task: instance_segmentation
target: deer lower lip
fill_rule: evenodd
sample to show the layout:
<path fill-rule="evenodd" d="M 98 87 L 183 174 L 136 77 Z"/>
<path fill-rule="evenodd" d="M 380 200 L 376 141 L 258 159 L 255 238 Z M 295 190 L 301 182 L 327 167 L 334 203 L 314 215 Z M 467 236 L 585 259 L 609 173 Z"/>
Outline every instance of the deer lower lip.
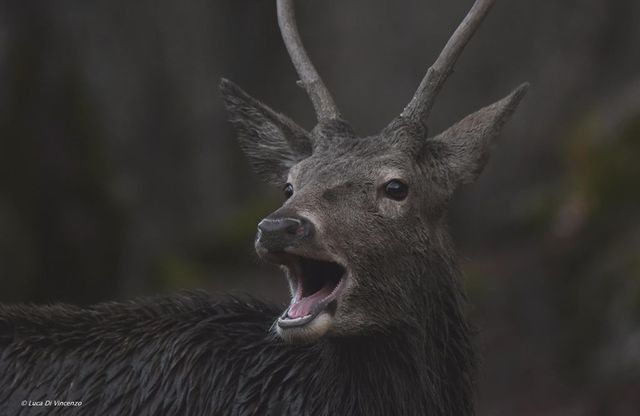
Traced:
<path fill-rule="evenodd" d="M 334 304 L 344 285 L 346 271 L 344 267 L 336 263 L 295 256 L 293 256 L 293 261 L 288 263 L 289 276 L 293 281 L 295 292 L 290 305 L 277 322 L 283 328 L 303 326 L 312 321 L 322 312 L 327 310 L 330 305 Z"/>

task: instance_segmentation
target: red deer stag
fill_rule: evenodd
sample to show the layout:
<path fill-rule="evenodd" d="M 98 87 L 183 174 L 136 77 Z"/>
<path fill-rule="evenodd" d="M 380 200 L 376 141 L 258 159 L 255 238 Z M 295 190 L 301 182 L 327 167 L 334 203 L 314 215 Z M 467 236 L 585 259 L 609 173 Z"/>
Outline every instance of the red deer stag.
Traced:
<path fill-rule="evenodd" d="M 457 186 L 474 181 L 484 167 L 493 142 L 525 93 L 526 85 L 521 86 L 505 98 L 470 115 L 438 135 L 428 136 L 427 119 L 437 96 L 462 51 L 495 1 L 477 0 L 423 80 L 406 109 L 376 136 L 359 138 L 343 118 L 302 46 L 294 17 L 293 0 L 277 0 L 277 11 L 284 42 L 318 116 L 317 126 L 309 132 L 252 97 L 227 80 L 221 81 L 222 94 L 242 147 L 256 172 L 283 191 L 286 199 L 282 206 L 259 223 L 255 246 L 260 257 L 282 267 L 291 288 L 291 302 L 284 311 L 254 300 L 216 300 L 203 293 L 189 293 L 124 303 L 105 303 L 84 309 L 71 306 L 0 306 L 0 400 L 3 414 L 31 414 L 31 409 L 47 414 L 144 415 L 265 415 L 461 416 L 473 414 L 474 347 L 464 314 L 465 296 L 446 219 L 447 205 Z M 44 409 L 38 401 L 69 401 Z"/>

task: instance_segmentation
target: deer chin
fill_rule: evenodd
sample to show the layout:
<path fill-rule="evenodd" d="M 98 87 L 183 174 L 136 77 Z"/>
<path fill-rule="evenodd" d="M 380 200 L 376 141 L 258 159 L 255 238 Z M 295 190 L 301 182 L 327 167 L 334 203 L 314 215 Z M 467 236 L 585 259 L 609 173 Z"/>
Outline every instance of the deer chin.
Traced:
<path fill-rule="evenodd" d="M 328 332 L 332 325 L 338 301 L 346 286 L 347 269 L 338 263 L 328 259 L 319 259 L 293 254 L 287 254 L 282 257 L 281 263 L 285 267 L 293 295 L 289 306 L 278 319 L 276 323 L 276 329 L 278 333 L 285 341 L 293 343 L 309 343 L 316 340 Z"/>

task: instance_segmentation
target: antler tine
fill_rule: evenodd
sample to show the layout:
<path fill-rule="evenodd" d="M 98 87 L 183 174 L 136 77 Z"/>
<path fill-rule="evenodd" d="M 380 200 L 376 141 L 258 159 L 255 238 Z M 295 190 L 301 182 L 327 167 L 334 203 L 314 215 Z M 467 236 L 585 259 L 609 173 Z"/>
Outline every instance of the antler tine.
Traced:
<path fill-rule="evenodd" d="M 293 0 L 277 0 L 278 21 L 284 42 L 292 61 L 301 80 L 300 81 L 310 98 L 314 107 L 319 121 L 335 119 L 339 119 L 341 115 L 330 94 L 312 63 L 303 45 L 297 28 Z"/>
<path fill-rule="evenodd" d="M 437 96 L 448 77 L 453 72 L 453 68 L 464 48 L 470 40 L 488 13 L 493 5 L 495 0 L 476 0 L 472 7 L 465 18 L 458 27 L 447 43 L 434 64 L 430 67 L 411 101 L 402 113 L 402 117 L 411 118 L 422 121 L 426 123 L 428 117 L 435 102 Z"/>

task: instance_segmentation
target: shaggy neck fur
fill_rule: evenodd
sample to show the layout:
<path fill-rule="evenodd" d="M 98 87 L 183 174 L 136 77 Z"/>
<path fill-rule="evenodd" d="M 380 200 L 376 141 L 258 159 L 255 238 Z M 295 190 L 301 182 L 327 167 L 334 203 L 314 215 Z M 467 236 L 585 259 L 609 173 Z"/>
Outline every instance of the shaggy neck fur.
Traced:
<path fill-rule="evenodd" d="M 359 337 L 327 338 L 312 346 L 291 346 L 277 339 L 269 330 L 280 309 L 257 302 L 232 299 L 218 303 L 202 292 L 191 292 L 164 298 L 145 299 L 129 303 L 107 303 L 84 309 L 68 306 L 0 306 L 0 401 L 10 415 L 19 412 L 21 400 L 80 400 L 84 404 L 79 408 L 50 408 L 52 414 L 153 415 L 332 415 L 336 414 L 378 416 L 473 415 L 471 381 L 474 363 L 468 328 L 463 320 L 458 279 L 449 275 L 439 277 L 441 291 L 424 299 L 432 303 L 421 327 L 398 327 L 391 331 Z"/>

